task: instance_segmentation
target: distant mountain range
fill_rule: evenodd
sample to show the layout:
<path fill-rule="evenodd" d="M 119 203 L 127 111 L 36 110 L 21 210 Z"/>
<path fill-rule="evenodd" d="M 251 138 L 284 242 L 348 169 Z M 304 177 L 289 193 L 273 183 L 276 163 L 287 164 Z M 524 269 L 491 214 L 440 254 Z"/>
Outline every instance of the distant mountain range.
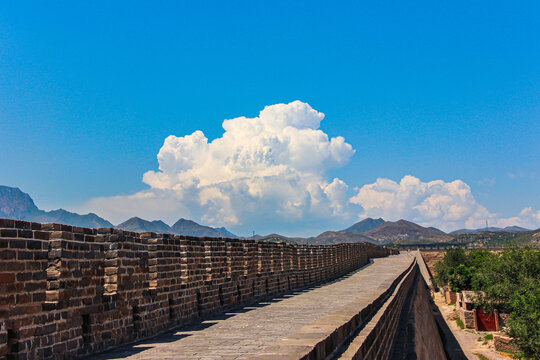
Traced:
<path fill-rule="evenodd" d="M 509 231 L 519 232 L 522 231 L 532 231 L 532 230 L 517 226 L 508 226 L 504 228 L 492 227 L 491 227 L 475 229 L 461 229 L 451 232 L 451 234 L 464 233 L 468 234 L 472 234 L 486 231 L 490 232 Z"/>
<path fill-rule="evenodd" d="M 452 238 L 440 230 L 431 227 L 427 228 L 405 220 L 400 220 L 396 222 L 385 221 L 382 219 L 376 219 L 368 218 L 359 222 L 344 230 L 336 231 L 327 231 L 322 233 L 315 237 L 305 238 L 290 238 L 277 234 L 273 234 L 265 236 L 256 235 L 251 238 L 261 241 L 279 241 L 321 245 L 343 243 L 347 243 L 368 242 L 380 245 L 402 240 L 415 240 L 430 237 L 437 237 L 441 239 Z"/>
<path fill-rule="evenodd" d="M 422 238 L 436 237 L 446 235 L 444 232 L 433 227 L 427 227 L 427 228 L 412 222 L 404 220 L 400 220 L 395 222 L 387 221 L 376 227 L 362 234 L 369 237 L 380 243 L 387 243 L 400 240 L 416 240 Z"/>
<path fill-rule="evenodd" d="M 368 242 L 377 244 L 378 242 L 372 238 L 363 234 L 359 233 L 354 233 L 343 230 L 341 231 L 326 231 L 315 237 L 309 238 L 302 241 L 309 244 L 324 245 L 330 244 L 345 243 L 349 243 Z"/>
<path fill-rule="evenodd" d="M 93 228 L 104 227 L 113 227 L 113 224 L 93 213 L 82 215 L 61 209 L 50 211 L 40 210 L 35 204 L 29 195 L 16 188 L 4 186 L 0 186 L 0 217 L 38 222 L 50 222 L 67 224 L 76 226 Z"/>
<path fill-rule="evenodd" d="M 82 215 L 61 209 L 50 211 L 40 210 L 35 204 L 30 196 L 19 189 L 0 185 L 0 218 L 6 218 L 38 222 L 51 222 L 91 228 L 110 227 L 115 227 L 113 224 L 93 213 Z M 171 227 L 160 220 L 150 221 L 134 217 L 116 226 L 116 228 L 136 232 L 145 232 L 168 233 L 201 237 L 230 237 L 235 238 L 239 237 L 233 234 L 223 227 L 218 229 L 206 226 L 200 225 L 193 221 L 184 219 L 180 219 Z"/>
<path fill-rule="evenodd" d="M 386 222 L 382 218 L 376 219 L 370 218 L 366 218 L 366 219 L 356 223 L 343 231 L 351 233 L 363 233 L 373 229 Z"/>
<path fill-rule="evenodd" d="M 172 233 L 176 234 L 192 236 L 205 237 L 234 237 L 236 238 L 239 237 L 229 232 L 227 229 L 223 228 L 222 227 L 223 231 L 218 230 L 215 228 L 210 227 L 201 225 L 191 220 L 188 220 L 181 218 L 171 227 Z"/>
<path fill-rule="evenodd" d="M 136 232 L 144 232 L 167 233 L 172 233 L 170 226 L 160 220 L 156 220 L 152 221 L 145 220 L 138 217 L 133 217 L 115 227 L 124 230 Z"/>
<path fill-rule="evenodd" d="M 485 232 L 486 228 L 473 230 L 463 229 L 447 234 L 440 230 L 433 227 L 425 227 L 403 219 L 395 222 L 380 219 L 366 218 L 343 230 L 335 231 L 326 231 L 315 237 L 305 238 L 296 238 L 275 234 L 270 234 L 265 236 L 257 235 L 246 238 L 261 241 L 277 241 L 307 244 L 326 244 L 368 242 L 379 244 L 425 242 L 449 242 L 462 237 Z M 92 213 L 82 215 L 61 209 L 52 211 L 40 210 L 34 203 L 30 196 L 17 188 L 0 186 L 0 218 L 8 218 L 39 222 L 52 222 L 92 228 L 107 227 L 115 227 L 112 223 Z M 160 220 L 149 221 L 137 217 L 133 217 L 122 223 L 117 225 L 116 228 L 135 232 L 144 232 L 167 233 L 200 237 L 215 237 L 240 238 L 223 227 L 215 228 L 198 224 L 194 221 L 182 218 L 171 226 Z M 505 233 L 518 232 L 526 232 L 530 230 L 515 226 L 503 228 L 489 228 L 488 231 Z"/>
<path fill-rule="evenodd" d="M 170 226 L 160 220 L 149 221 L 137 217 L 133 217 L 115 227 L 120 229 L 137 232 L 146 232 L 167 233 L 200 237 L 224 237 L 239 238 L 234 233 L 229 232 L 226 228 L 222 227 L 218 229 L 201 225 L 193 221 L 181 218 L 174 224 Z"/>
<path fill-rule="evenodd" d="M 306 242 L 316 244 L 332 244 L 346 242 L 369 242 L 377 244 L 385 244 L 400 240 L 415 240 L 421 238 L 447 235 L 443 232 L 435 228 L 427 228 L 405 220 L 400 220 L 396 222 L 386 221 L 382 219 L 367 218 L 359 222 L 344 230 L 338 231 L 326 231 L 316 237 L 306 239 Z"/>

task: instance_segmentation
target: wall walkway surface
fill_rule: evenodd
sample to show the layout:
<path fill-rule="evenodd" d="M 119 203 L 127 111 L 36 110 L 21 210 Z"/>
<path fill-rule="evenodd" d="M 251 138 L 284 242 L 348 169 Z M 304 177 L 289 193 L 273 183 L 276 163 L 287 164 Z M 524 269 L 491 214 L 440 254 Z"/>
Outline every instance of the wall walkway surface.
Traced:
<path fill-rule="evenodd" d="M 89 229 L 57 224 L 46 224 L 0 219 L 0 358 L 17 359 L 68 359 L 90 354 L 162 332 L 173 327 L 189 323 L 232 308 L 339 277 L 363 266 L 372 258 L 388 256 L 396 251 L 367 244 L 343 244 L 328 246 L 313 246 L 226 239 L 202 238 L 150 233 L 136 233 L 109 228 Z"/>
<path fill-rule="evenodd" d="M 329 349 L 332 353 L 334 345 L 339 344 L 340 335 L 347 336 L 350 329 L 347 324 L 360 313 L 366 319 L 378 310 L 377 299 L 384 299 L 387 288 L 405 271 L 411 268 L 412 260 L 405 255 L 400 255 L 374 259 L 364 267 L 330 282 L 308 288 L 302 291 L 291 292 L 268 301 L 259 302 L 237 310 L 229 311 L 208 318 L 200 323 L 182 327 L 163 335 L 134 344 L 113 349 L 97 356 L 98 360 L 120 359 L 137 360 L 152 360 L 175 359 L 191 360 L 276 359 L 326 358 L 321 349 Z"/>

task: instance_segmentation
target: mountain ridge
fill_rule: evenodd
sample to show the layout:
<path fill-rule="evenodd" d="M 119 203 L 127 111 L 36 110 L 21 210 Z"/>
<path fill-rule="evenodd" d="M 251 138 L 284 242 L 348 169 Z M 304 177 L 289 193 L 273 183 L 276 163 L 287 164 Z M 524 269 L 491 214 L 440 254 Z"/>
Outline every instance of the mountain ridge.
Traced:
<path fill-rule="evenodd" d="M 116 226 L 119 229 L 137 232 L 145 232 L 166 233 L 191 236 L 206 237 L 239 238 L 236 235 L 228 231 L 225 227 L 217 228 L 201 225 L 194 221 L 181 218 L 172 226 L 171 226 L 160 220 L 149 221 L 138 217 L 133 217 Z"/>
<path fill-rule="evenodd" d="M 0 216 L 6 218 L 30 221 L 39 222 L 48 222 L 65 223 L 71 225 L 90 228 L 107 227 L 114 227 L 113 224 L 93 213 L 83 214 L 83 215 L 60 209 L 49 211 L 42 210 L 37 207 L 29 194 L 25 193 L 18 188 L 0 185 Z"/>
<path fill-rule="evenodd" d="M 185 224 L 183 228 L 179 225 L 174 229 L 161 220 L 150 221 L 137 217 L 133 217 L 115 226 L 110 222 L 93 213 L 83 214 L 83 215 L 62 209 L 47 211 L 39 209 L 35 204 L 30 195 L 15 187 L 0 185 L 0 217 L 13 219 L 46 223 L 50 222 L 89 228 L 115 228 L 137 232 L 173 233 L 182 235 L 216 237 L 227 238 L 225 237 L 239 238 L 223 227 L 218 229 L 202 225 L 190 220 L 180 219 L 175 225 L 184 220 L 191 223 Z"/>
<path fill-rule="evenodd" d="M 450 232 L 450 234 L 466 233 L 470 234 L 482 232 L 486 231 L 490 232 L 507 231 L 532 231 L 532 230 L 517 226 L 506 226 L 505 228 L 493 227 L 482 228 L 474 229 L 461 229 Z"/>
<path fill-rule="evenodd" d="M 133 217 L 120 224 L 116 225 L 116 228 L 129 231 L 140 232 L 170 233 L 171 233 L 171 229 L 169 225 L 160 220 L 149 221 L 138 217 Z"/>
<path fill-rule="evenodd" d="M 343 231 L 351 233 L 363 233 L 367 231 L 371 230 L 379 226 L 385 222 L 386 221 L 381 218 L 376 219 L 370 218 L 369 217 L 356 223 L 346 229 L 342 230 Z"/>
<path fill-rule="evenodd" d="M 175 234 L 191 236 L 206 237 L 229 237 L 231 236 L 214 228 L 207 226 L 201 225 L 191 220 L 180 218 L 176 223 L 171 226 L 171 231 Z"/>
<path fill-rule="evenodd" d="M 422 238 L 445 235 L 447 234 L 442 231 L 433 227 L 427 228 L 412 222 L 402 219 L 395 222 L 387 221 L 371 230 L 364 232 L 363 235 L 373 238 L 376 241 L 382 244 L 400 240 L 412 240 Z"/>

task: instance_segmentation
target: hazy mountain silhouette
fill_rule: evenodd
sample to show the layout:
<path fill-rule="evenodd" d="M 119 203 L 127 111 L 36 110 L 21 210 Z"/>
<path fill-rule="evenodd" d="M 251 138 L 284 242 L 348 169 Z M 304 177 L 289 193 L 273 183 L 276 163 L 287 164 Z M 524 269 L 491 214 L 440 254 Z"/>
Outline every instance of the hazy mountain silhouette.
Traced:
<path fill-rule="evenodd" d="M 218 228 L 214 228 L 218 231 L 223 233 L 229 237 L 235 238 L 239 238 L 240 237 L 236 235 L 231 232 L 224 227 L 220 227 Z"/>
<path fill-rule="evenodd" d="M 396 241 L 402 241 L 431 238 L 435 241 L 441 241 L 450 236 L 440 230 L 432 227 L 426 227 L 404 220 L 393 222 L 380 219 L 367 218 L 341 231 L 326 231 L 315 237 L 305 238 L 292 238 L 277 234 L 272 234 L 264 236 L 258 235 L 250 238 L 260 240 L 294 242 L 313 244 L 333 244 L 343 242 L 369 242 L 384 244 Z M 38 208 L 30 196 L 16 187 L 0 186 L 0 217 L 14 219 L 39 222 L 51 222 L 91 228 L 108 227 L 114 227 L 113 224 L 93 213 L 82 215 L 61 209 L 50 211 L 45 211 Z M 160 220 L 149 221 L 137 217 L 133 217 L 115 227 L 117 228 L 137 232 L 169 233 L 199 237 L 210 237 L 239 238 L 224 227 L 215 228 L 198 224 L 194 221 L 181 218 L 172 227 Z M 516 226 L 510 226 L 503 228 L 490 227 L 488 231 L 496 232 L 501 231 L 525 232 L 530 230 Z M 485 227 L 477 230 L 466 229 L 456 230 L 450 234 L 462 233 L 471 234 L 486 231 Z"/>
<path fill-rule="evenodd" d="M 377 227 L 385 222 L 382 218 L 376 219 L 371 218 L 367 218 L 363 220 L 354 224 L 348 228 L 343 230 L 343 231 L 353 233 L 363 233 Z"/>
<path fill-rule="evenodd" d="M 145 220 L 138 217 L 132 217 L 126 221 L 116 226 L 116 228 L 135 232 L 144 232 L 167 233 L 172 233 L 170 226 L 160 220 L 156 220 L 152 221 Z"/>
<path fill-rule="evenodd" d="M 415 223 L 401 219 L 395 222 L 387 221 L 375 228 L 365 232 L 362 234 L 371 238 L 380 243 L 387 243 L 399 240 L 413 240 L 421 238 L 426 238 L 444 235 L 446 234 L 442 231 L 433 227 L 424 227 Z"/>
<path fill-rule="evenodd" d="M 49 222 L 66 224 L 75 226 L 92 228 L 107 227 L 114 227 L 110 222 L 93 213 L 82 215 L 61 209 L 50 211 L 45 211 L 38 208 L 28 194 L 23 192 L 18 188 L 4 186 L 0 185 L 0 217 L 14 219 L 38 222 Z"/>
<path fill-rule="evenodd" d="M 504 228 L 495 227 L 491 227 L 475 229 L 462 229 L 456 230 L 451 232 L 451 234 L 461 233 L 465 233 L 472 234 L 481 232 L 486 231 L 490 232 L 507 231 L 532 231 L 532 230 L 517 226 L 508 226 Z"/>
<path fill-rule="evenodd" d="M 202 237 L 232 237 L 230 235 L 211 227 L 201 225 L 191 220 L 180 218 L 176 223 L 171 226 L 172 233 L 182 235 Z"/>

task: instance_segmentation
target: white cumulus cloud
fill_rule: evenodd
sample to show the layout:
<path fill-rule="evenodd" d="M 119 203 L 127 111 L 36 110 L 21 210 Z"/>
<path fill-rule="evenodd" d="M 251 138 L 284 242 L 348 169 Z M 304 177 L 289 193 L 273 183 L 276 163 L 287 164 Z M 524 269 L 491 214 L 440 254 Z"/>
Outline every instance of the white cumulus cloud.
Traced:
<path fill-rule="evenodd" d="M 334 216 L 348 217 L 347 185 L 340 179 L 327 180 L 326 174 L 327 170 L 345 165 L 354 153 L 353 147 L 340 136 L 331 138 L 318 128 L 325 115 L 313 109 L 309 104 L 299 101 L 295 101 L 288 104 L 278 104 L 265 107 L 256 118 L 240 117 L 223 121 L 224 132 L 222 136 L 210 142 L 201 130 L 185 136 L 170 135 L 165 140 L 157 156 L 159 167 L 158 171 L 148 171 L 143 176 L 143 182 L 151 187 L 134 195 L 92 199 L 85 208 L 96 210 L 115 221 L 121 221 L 133 215 L 154 219 L 159 217 L 173 221 L 183 215 L 210 225 L 244 225 L 259 228 L 276 223 L 324 220 Z"/>
<path fill-rule="evenodd" d="M 391 220 L 405 219 L 413 221 L 425 226 L 434 226 L 446 231 L 455 230 L 461 228 L 479 228 L 485 226 L 485 221 L 489 221 L 490 226 L 499 226 L 518 225 L 526 227 L 536 228 L 540 223 L 540 211 L 534 211 L 530 208 L 523 209 L 518 216 L 504 219 L 498 214 L 489 211 L 475 200 L 469 185 L 459 179 L 449 182 L 438 180 L 423 182 L 414 176 L 406 175 L 398 182 L 384 178 L 377 179 L 374 183 L 365 185 L 357 189 L 357 194 L 350 199 L 351 203 L 359 205 L 364 209 L 359 218 L 370 217 L 380 217 Z"/>
<path fill-rule="evenodd" d="M 250 233 L 252 229 L 262 233 L 281 231 L 287 234 L 312 235 L 323 230 L 343 228 L 354 220 L 366 217 L 381 217 L 387 220 L 407 219 L 425 226 L 435 226 L 447 231 L 463 228 L 477 228 L 485 226 L 486 219 L 493 226 L 517 225 L 532 228 L 540 227 L 540 212 L 526 207 L 517 216 L 506 218 L 491 212 L 476 201 L 468 184 L 461 180 L 447 182 L 440 180 L 424 182 L 411 175 L 404 176 L 399 182 L 381 177 L 373 183 L 356 188 L 352 198 L 347 184 L 339 178 L 329 179 L 328 170 L 346 165 L 356 151 L 340 136 L 330 137 L 318 127 L 325 116 L 304 102 L 296 101 L 290 103 L 267 106 L 255 117 L 239 117 L 223 121 L 224 135 L 211 141 L 199 130 L 184 136 L 171 135 L 166 138 L 157 156 L 158 169 L 145 172 L 142 179 L 150 188 L 131 195 L 95 198 L 76 210 L 85 212 L 94 211 L 117 224 L 132 216 L 139 216 L 150 220 L 161 219 L 171 224 L 182 216 L 212 226 L 229 226 L 243 234 Z"/>
<path fill-rule="evenodd" d="M 522 209 L 518 216 L 511 217 L 507 218 L 499 218 L 496 223 L 496 226 L 500 227 L 513 226 L 519 226 L 531 229 L 537 229 L 540 225 L 540 210 L 534 210 L 530 207 Z"/>

